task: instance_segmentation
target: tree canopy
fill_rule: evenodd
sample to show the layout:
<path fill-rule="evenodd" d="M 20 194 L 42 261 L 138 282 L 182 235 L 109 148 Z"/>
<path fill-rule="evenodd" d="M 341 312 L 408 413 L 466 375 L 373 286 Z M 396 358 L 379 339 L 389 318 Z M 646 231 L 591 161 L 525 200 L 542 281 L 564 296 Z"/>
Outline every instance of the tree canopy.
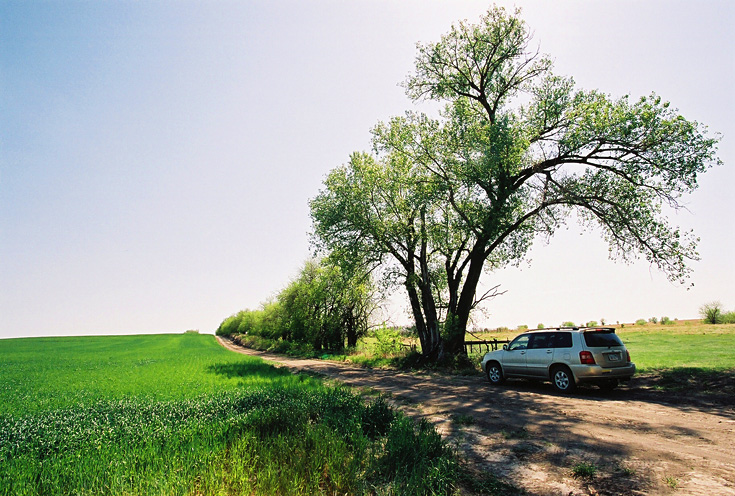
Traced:
<path fill-rule="evenodd" d="M 475 24 L 461 21 L 435 43 L 419 44 L 414 71 L 403 85 L 413 101 L 433 100 L 445 103 L 442 113 L 435 117 L 413 111 L 380 123 L 372 130 L 374 153 L 353 153 L 348 163 L 331 171 L 322 190 L 310 203 L 317 245 L 343 259 L 383 269 L 390 279 L 406 288 L 424 355 L 435 358 L 464 352 L 462 345 L 473 308 L 487 295 L 476 294 L 482 272 L 521 262 L 535 238 L 550 236 L 574 214 L 583 225 L 598 228 L 610 246 L 610 257 L 625 261 L 642 256 L 678 283 L 686 284 L 691 271 L 687 263 L 697 258 L 695 235 L 670 224 L 665 210 L 682 208 L 681 198 L 697 188 L 697 177 L 719 161 L 716 154 L 719 137 L 708 136 L 706 127 L 684 118 L 675 108 L 655 94 L 636 99 L 626 95 L 616 99 L 599 91 L 576 89 L 572 78 L 555 75 L 550 58 L 531 46 L 531 35 L 518 10 L 510 13 L 495 6 Z"/>

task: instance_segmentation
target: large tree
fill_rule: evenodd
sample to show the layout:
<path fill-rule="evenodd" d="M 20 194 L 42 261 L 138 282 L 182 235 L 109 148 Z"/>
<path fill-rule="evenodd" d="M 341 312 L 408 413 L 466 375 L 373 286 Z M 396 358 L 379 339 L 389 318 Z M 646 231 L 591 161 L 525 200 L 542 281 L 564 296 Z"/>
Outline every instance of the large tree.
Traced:
<path fill-rule="evenodd" d="M 672 280 L 685 284 L 689 275 L 688 261 L 696 259 L 696 237 L 669 224 L 663 208 L 680 209 L 682 196 L 697 188 L 697 176 L 719 161 L 716 156 L 717 137 L 707 136 L 706 128 L 681 116 L 670 104 L 654 94 L 633 101 L 627 96 L 616 99 L 600 92 L 575 89 L 573 79 L 554 75 L 550 59 L 531 47 L 531 36 L 519 14 L 493 7 L 477 24 L 459 23 L 437 42 L 419 46 L 414 72 L 405 83 L 407 94 L 416 101 L 426 99 L 444 102 L 445 108 L 437 118 L 411 113 L 380 124 L 372 131 L 375 155 L 355 154 L 347 165 L 333 171 L 312 206 L 316 237 L 326 249 L 357 259 L 388 265 L 406 287 L 425 355 L 460 354 L 471 312 L 478 302 L 477 287 L 483 272 L 522 260 L 535 236 L 550 236 L 571 217 L 600 229 L 610 246 L 611 257 L 626 260 L 642 255 Z"/>

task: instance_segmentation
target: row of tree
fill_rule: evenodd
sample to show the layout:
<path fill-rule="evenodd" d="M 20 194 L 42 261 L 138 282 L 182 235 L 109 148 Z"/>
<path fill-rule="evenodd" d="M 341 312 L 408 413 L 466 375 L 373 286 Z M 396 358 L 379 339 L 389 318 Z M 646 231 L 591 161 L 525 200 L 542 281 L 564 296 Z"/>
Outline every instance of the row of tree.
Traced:
<path fill-rule="evenodd" d="M 377 124 L 372 131 L 373 153 L 354 152 L 346 164 L 330 172 L 320 192 L 310 203 L 315 245 L 332 261 L 333 269 L 314 267 L 317 272 L 335 270 L 342 285 L 347 274 L 377 274 L 386 288 L 404 287 L 424 356 L 431 361 L 464 353 L 463 345 L 472 310 L 495 293 L 476 294 L 482 273 L 522 262 L 535 238 L 548 238 L 571 218 L 600 230 L 609 244 L 611 258 L 627 261 L 642 255 L 676 282 L 685 284 L 690 272 L 688 262 L 697 259 L 695 236 L 669 224 L 664 209 L 680 209 L 682 196 L 696 189 L 698 176 L 720 160 L 716 156 L 718 137 L 707 136 L 705 127 L 682 117 L 674 107 L 654 94 L 633 101 L 626 96 L 616 99 L 600 92 L 576 89 L 572 78 L 554 74 L 551 59 L 531 46 L 531 33 L 517 10 L 511 13 L 494 7 L 476 24 L 461 21 L 437 42 L 419 46 L 414 71 L 403 84 L 413 101 L 432 100 L 445 104 L 438 116 L 412 112 Z M 351 306 L 323 289 L 320 282 L 305 273 L 277 299 L 281 311 L 288 311 L 279 337 L 311 340 L 317 347 L 353 339 L 366 323 L 352 324 Z"/>
<path fill-rule="evenodd" d="M 342 350 L 345 346 L 354 347 L 358 339 L 368 332 L 370 316 L 375 308 L 374 289 L 369 274 L 349 272 L 325 259 L 307 261 L 298 276 L 280 292 L 274 300 L 266 303 L 259 310 L 244 310 L 225 319 L 216 331 L 216 335 L 229 336 L 236 334 L 253 335 L 275 340 L 283 340 L 311 345 L 316 350 Z"/>

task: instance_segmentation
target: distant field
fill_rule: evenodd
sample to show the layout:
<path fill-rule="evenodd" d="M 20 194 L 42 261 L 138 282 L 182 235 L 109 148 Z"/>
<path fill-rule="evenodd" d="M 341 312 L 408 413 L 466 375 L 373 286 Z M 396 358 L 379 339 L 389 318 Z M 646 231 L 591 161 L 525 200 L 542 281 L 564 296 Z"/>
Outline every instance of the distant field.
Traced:
<path fill-rule="evenodd" d="M 664 369 L 683 368 L 696 368 L 722 370 L 735 368 L 735 325 L 729 324 L 711 325 L 696 323 L 667 326 L 647 324 L 643 326 L 627 325 L 617 332 L 630 351 L 633 360 L 641 372 Z"/>
<path fill-rule="evenodd" d="M 417 424 L 392 410 L 380 397 L 368 402 L 346 389 L 324 386 L 320 381 L 265 364 L 262 360 L 226 351 L 216 343 L 214 336 L 191 334 L 176 335 L 49 338 L 0 340 L 0 496 L 33 495 L 190 495 L 251 494 L 259 495 L 362 494 L 451 494 L 459 473 L 454 455 L 429 423 Z"/>
<path fill-rule="evenodd" d="M 132 397 L 151 400 L 177 400 L 193 398 L 205 394 L 238 389 L 243 386 L 271 385 L 275 382 L 282 385 L 294 384 L 300 380 L 287 371 L 275 369 L 258 359 L 234 354 L 219 346 L 213 336 L 190 333 L 174 335 L 98 336 L 84 337 L 66 337 L 0 340 L 0 414 L 21 414 L 80 405 L 105 400 L 114 400 Z"/>

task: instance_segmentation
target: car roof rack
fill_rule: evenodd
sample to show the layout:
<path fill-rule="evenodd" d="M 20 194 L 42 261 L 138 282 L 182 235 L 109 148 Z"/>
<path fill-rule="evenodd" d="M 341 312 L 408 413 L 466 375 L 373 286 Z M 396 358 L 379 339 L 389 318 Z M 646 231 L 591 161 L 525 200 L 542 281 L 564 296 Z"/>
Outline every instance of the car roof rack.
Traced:
<path fill-rule="evenodd" d="M 586 330 L 609 331 L 615 331 L 615 327 L 605 326 L 562 326 L 558 327 L 546 327 L 542 329 L 530 329 L 524 332 L 540 332 L 552 330 Z"/>

